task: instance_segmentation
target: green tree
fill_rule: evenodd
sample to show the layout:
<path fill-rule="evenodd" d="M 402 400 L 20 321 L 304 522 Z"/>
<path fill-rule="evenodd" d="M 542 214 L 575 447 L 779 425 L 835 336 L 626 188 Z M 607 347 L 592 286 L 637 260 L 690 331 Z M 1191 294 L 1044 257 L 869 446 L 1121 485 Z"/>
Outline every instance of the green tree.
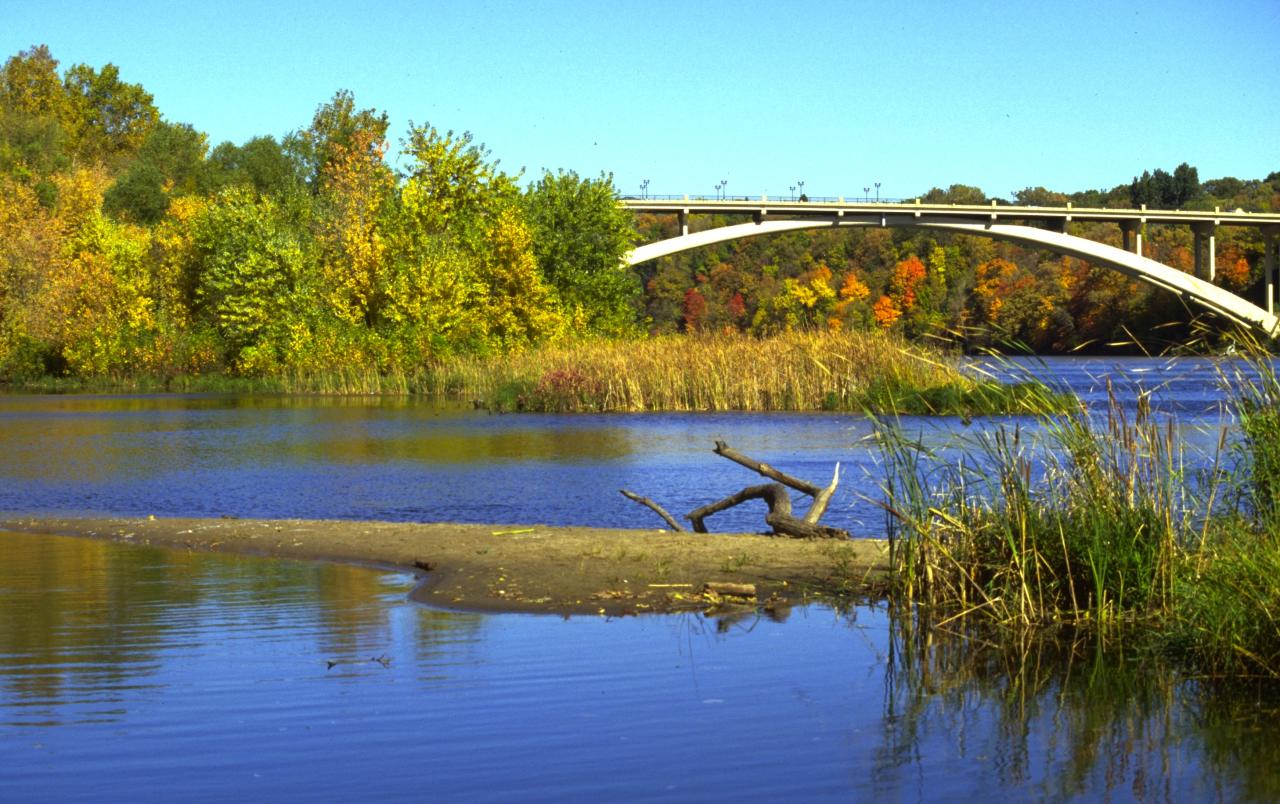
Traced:
<path fill-rule="evenodd" d="M 410 159 L 400 197 L 401 222 L 395 252 L 398 268 L 393 302 L 396 310 L 418 310 L 405 316 L 410 320 L 417 318 L 446 336 L 448 347 L 509 349 L 551 337 L 561 330 L 563 322 L 554 296 L 541 276 L 519 205 L 519 192 L 512 177 L 500 170 L 483 145 L 474 144 L 470 133 L 442 132 L 427 124 L 411 126 L 402 153 Z M 436 302 L 424 309 L 404 292 L 409 289 Z"/>
<path fill-rule="evenodd" d="M 1064 206 L 1069 200 L 1066 194 L 1048 190 L 1042 186 L 1028 187 L 1015 193 L 1016 202 L 1021 205 L 1034 206 Z"/>
<path fill-rule="evenodd" d="M 47 209 L 54 203 L 54 184 L 51 173 L 68 169 L 67 142 L 64 125 L 69 115 L 68 97 L 57 72 L 57 63 L 46 46 L 40 44 L 9 58 L 0 70 L 0 172 L 11 175 L 35 187 L 37 196 Z"/>
<path fill-rule="evenodd" d="M 954 184 L 944 191 L 934 187 L 920 198 L 925 203 L 938 204 L 979 205 L 986 204 L 988 200 L 985 194 L 980 188 L 961 184 Z"/>
<path fill-rule="evenodd" d="M 116 217 L 138 223 L 154 224 L 162 218 L 172 198 L 196 193 L 202 176 L 206 149 L 206 136 L 189 125 L 161 121 L 150 132 L 127 169 L 104 196 L 104 210 Z"/>
<path fill-rule="evenodd" d="M 272 136 L 250 138 L 242 147 L 226 141 L 213 149 L 205 163 L 200 185 L 205 192 L 215 193 L 231 185 L 243 185 L 251 187 L 264 196 L 280 199 L 295 196 L 304 185 L 306 167 Z"/>
<path fill-rule="evenodd" d="M 596 180 L 582 179 L 574 171 L 547 172 L 524 194 L 523 207 L 533 233 L 533 249 L 544 277 L 550 282 L 566 309 L 579 311 L 591 331 L 606 335 L 620 335 L 634 330 L 640 287 L 638 275 L 623 263 L 624 256 L 635 246 L 637 238 L 631 213 L 618 207 L 611 175 L 603 174 Z"/>
<path fill-rule="evenodd" d="M 83 63 L 70 68 L 64 77 L 64 86 L 70 99 L 71 111 L 68 129 L 76 152 L 84 159 L 103 162 L 109 165 L 117 164 L 121 158 L 135 153 L 159 122 L 159 113 L 153 102 L 153 96 L 137 84 L 131 84 L 120 80 L 118 67 L 109 63 L 99 71 Z"/>
<path fill-rule="evenodd" d="M 303 266 L 303 249 L 276 202 L 241 186 L 224 190 L 193 220 L 193 282 L 198 313 L 214 327 L 229 347 L 229 354 L 241 370 L 252 373 L 273 369 L 279 357 L 277 351 L 292 305 L 292 293 Z"/>

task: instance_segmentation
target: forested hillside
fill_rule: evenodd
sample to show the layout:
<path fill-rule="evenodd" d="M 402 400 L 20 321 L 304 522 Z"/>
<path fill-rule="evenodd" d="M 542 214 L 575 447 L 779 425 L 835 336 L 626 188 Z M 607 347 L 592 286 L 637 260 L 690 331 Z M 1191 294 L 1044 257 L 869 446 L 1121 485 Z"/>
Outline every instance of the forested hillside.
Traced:
<path fill-rule="evenodd" d="M 235 374 L 253 377 L 303 376 L 350 368 L 381 374 L 410 371 L 428 361 L 456 354 L 498 354 L 541 343 L 588 337 L 640 337 L 646 333 L 738 331 L 761 335 L 799 328 L 889 329 L 914 337 L 950 330 L 978 331 L 977 340 L 1014 336 L 1043 351 L 1064 350 L 1187 317 L 1174 301 L 1114 273 L 1068 259 L 976 238 L 883 230 L 799 233 L 730 243 L 626 270 L 620 257 L 638 241 L 671 235 L 676 221 L 633 216 L 617 208 L 611 177 L 583 178 L 570 171 L 530 177 L 508 172 L 473 137 L 419 122 L 396 138 L 385 115 L 339 90 L 295 131 L 214 145 L 192 125 L 167 119 L 147 91 L 111 65 L 62 67 L 46 47 L 36 46 L 8 58 L 0 72 L 0 382 L 24 382 L 43 377 L 116 378 Z M 1035 187 L 1018 194 L 1019 202 L 1280 210 L 1280 173 L 1261 180 L 1199 180 L 1195 168 L 1183 164 L 1171 173 L 1157 170 L 1110 190 L 1063 194 Z M 1235 291 L 1256 292 L 1261 244 L 1256 231 L 1225 229 L 1218 234 L 1218 281 Z M 1153 226 L 1146 239 L 1158 261 L 1191 269 L 1190 231 Z M 927 201 L 985 202 L 979 188 L 955 186 L 923 195 Z M 1100 225 L 1084 235 L 1119 243 L 1119 230 Z"/>

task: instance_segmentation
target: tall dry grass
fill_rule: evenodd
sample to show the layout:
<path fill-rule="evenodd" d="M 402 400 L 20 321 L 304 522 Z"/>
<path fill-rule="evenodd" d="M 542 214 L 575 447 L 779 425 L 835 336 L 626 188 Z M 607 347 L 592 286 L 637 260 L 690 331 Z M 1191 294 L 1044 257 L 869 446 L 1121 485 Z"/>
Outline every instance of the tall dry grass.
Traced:
<path fill-rule="evenodd" d="M 427 367 L 417 382 L 420 392 L 478 400 L 500 409 L 557 412 L 608 411 L 762 411 L 871 410 L 916 413 L 979 413 L 1011 409 L 1013 396 L 1028 396 L 996 383 L 980 381 L 960 371 L 955 362 L 940 351 L 878 333 L 840 332 L 792 332 L 762 340 L 744 335 L 668 336 L 632 341 L 588 341 L 493 357 L 455 357 Z"/>

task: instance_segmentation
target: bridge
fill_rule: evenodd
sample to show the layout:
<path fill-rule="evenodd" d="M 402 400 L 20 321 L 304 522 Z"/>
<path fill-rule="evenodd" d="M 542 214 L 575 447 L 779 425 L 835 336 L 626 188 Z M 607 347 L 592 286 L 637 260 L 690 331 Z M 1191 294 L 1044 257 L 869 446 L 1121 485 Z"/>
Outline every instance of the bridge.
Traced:
<path fill-rule="evenodd" d="M 811 199 L 803 201 L 777 201 L 767 198 L 623 198 L 618 204 L 637 213 L 674 214 L 679 220 L 681 235 L 638 247 L 625 258 L 630 266 L 687 250 L 739 238 L 806 229 L 850 227 L 920 227 L 1007 240 L 1083 259 L 1164 289 L 1238 323 L 1273 337 L 1280 336 L 1280 321 L 1277 317 L 1276 277 L 1280 248 L 1280 214 L 1214 210 L 1210 212 L 1177 210 L 1117 209 L 1017 206 L 993 202 L 989 205 L 928 204 L 919 202 L 847 202 L 843 199 Z M 1221 226 L 1257 227 L 1263 234 L 1265 302 L 1260 306 L 1216 285 L 1215 232 Z M 1143 233 L 1147 224 L 1188 225 L 1193 233 L 1194 273 L 1185 273 L 1143 255 Z M 1121 229 L 1123 246 L 1119 248 L 1068 233 L 1068 224 L 1081 222 L 1112 223 Z M 750 221 L 693 232 L 689 230 L 689 218 L 694 215 L 750 217 Z"/>

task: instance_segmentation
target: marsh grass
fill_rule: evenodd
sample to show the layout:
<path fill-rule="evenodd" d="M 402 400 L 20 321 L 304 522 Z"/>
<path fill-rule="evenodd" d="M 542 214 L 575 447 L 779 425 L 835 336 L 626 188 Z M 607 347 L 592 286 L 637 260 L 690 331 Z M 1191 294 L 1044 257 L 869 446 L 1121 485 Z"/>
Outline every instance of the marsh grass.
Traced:
<path fill-rule="evenodd" d="M 1222 428 L 1212 455 L 1189 458 L 1171 419 L 1152 415 L 1148 397 L 1139 392 L 1136 405 L 1127 409 L 1112 391 L 1105 410 L 1092 413 L 1081 407 L 1067 415 L 1039 415 L 1035 428 L 1004 425 L 966 438 L 962 450 L 930 449 L 908 437 L 896 422 L 881 422 L 878 433 L 887 469 L 884 498 L 893 567 L 893 598 L 931 611 L 931 618 L 942 623 L 980 621 L 1019 628 L 1069 624 L 1111 633 L 1127 623 L 1149 625 L 1195 672 L 1213 676 L 1280 675 L 1280 389 L 1270 355 L 1256 352 L 1221 363 L 1226 412 L 1240 422 L 1240 437 L 1233 441 Z"/>
<path fill-rule="evenodd" d="M 1234 474 L 1240 481 L 1232 490 L 1234 504 L 1209 527 L 1200 551 L 1187 559 L 1177 589 L 1177 616 L 1170 642 L 1191 661 L 1200 672 L 1217 677 L 1255 675 L 1280 678 L 1280 382 L 1273 357 L 1257 341 L 1241 336 L 1236 341 L 1245 358 L 1223 362 L 1218 369 L 1240 427 L 1241 438 L 1235 446 Z"/>
<path fill-rule="evenodd" d="M 1185 487 L 1177 482 L 1181 469 L 1172 430 L 1157 423 L 1143 407 L 1131 418 L 1113 398 L 1103 427 L 1096 426 L 1083 409 L 1063 417 L 1043 417 L 1034 440 L 1018 425 L 972 435 L 960 460 L 949 466 L 890 426 L 879 433 L 888 470 L 886 510 L 898 591 L 905 598 L 952 610 L 957 618 L 978 612 L 1001 623 L 1033 625 L 1055 622 L 1106 622 L 1152 616 L 1168 611 L 1175 548 L 1189 536 L 1192 520 Z"/>
<path fill-rule="evenodd" d="M 1060 403 L 1037 389 L 1020 388 L 966 374 L 940 350 L 918 346 L 880 333 L 838 332 L 792 332 L 765 339 L 740 335 L 668 336 L 632 341 L 588 341 L 493 357 L 454 357 L 426 368 L 419 379 L 422 392 L 479 401 L 493 409 L 545 412 L 740 411 L 818 411 L 825 410 L 974 415 L 1032 409 Z"/>

